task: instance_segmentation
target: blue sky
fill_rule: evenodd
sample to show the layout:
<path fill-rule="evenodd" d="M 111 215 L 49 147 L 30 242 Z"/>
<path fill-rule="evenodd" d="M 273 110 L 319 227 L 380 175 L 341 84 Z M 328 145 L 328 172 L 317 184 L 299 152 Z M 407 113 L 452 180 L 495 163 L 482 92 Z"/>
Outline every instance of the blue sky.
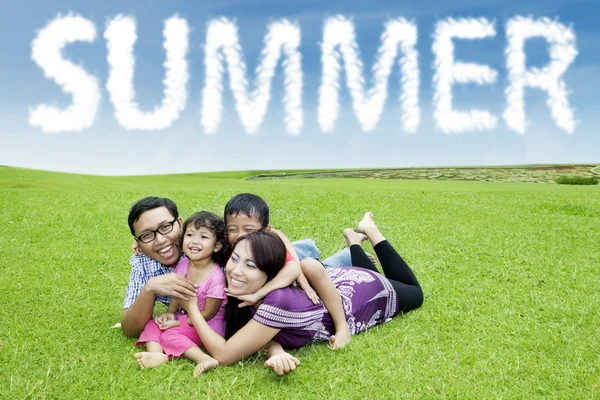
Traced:
<path fill-rule="evenodd" d="M 257 169 L 343 168 L 560 163 L 600 163 L 599 101 L 600 79 L 600 2 L 568 0 L 495 2 L 472 0 L 414 2 L 402 1 L 307 0 L 265 1 L 252 0 L 190 1 L 111 1 L 95 2 L 66 0 L 48 1 L 3 1 L 0 24 L 0 165 L 104 175 L 123 175 Z M 204 46 L 208 21 L 221 16 L 236 20 L 251 89 L 268 23 L 285 18 L 297 23 L 301 30 L 303 128 L 298 136 L 287 134 L 284 123 L 282 67 L 277 66 L 266 116 L 258 132 L 247 134 L 235 109 L 234 99 L 228 83 L 224 84 L 223 116 L 217 133 L 207 135 L 201 122 L 202 92 L 204 85 Z M 400 122 L 400 71 L 395 67 L 390 75 L 385 108 L 374 130 L 364 132 L 354 112 L 344 74 L 341 81 L 340 114 L 333 132 L 323 133 L 317 119 L 324 20 L 339 13 L 353 20 L 367 87 L 371 85 L 371 66 L 375 60 L 385 22 L 401 16 L 417 24 L 418 42 L 420 125 L 415 133 L 407 133 Z M 577 124 L 572 135 L 559 128 L 549 113 L 546 91 L 525 89 L 525 107 L 528 126 L 524 135 L 509 129 L 501 116 L 506 106 L 505 90 L 508 84 L 505 56 L 507 20 L 516 16 L 550 18 L 574 29 L 578 54 L 563 77 Z M 109 72 L 104 32 L 108 21 L 120 13 L 135 17 L 138 38 L 135 47 L 135 100 L 143 111 L 150 111 L 160 104 L 163 97 L 164 62 L 163 35 L 164 21 L 177 13 L 190 25 L 188 98 L 186 107 L 169 127 L 159 130 L 128 130 L 119 125 L 106 85 Z M 66 108 L 73 100 L 32 61 L 32 42 L 39 31 L 60 14 L 66 15 L 71 11 L 93 22 L 97 33 L 95 42 L 68 44 L 62 55 L 99 79 L 101 90 L 100 108 L 94 124 L 84 130 L 49 134 L 29 124 L 29 110 L 43 103 Z M 499 72 L 495 83 L 488 85 L 458 84 L 453 87 L 454 108 L 465 111 L 476 106 L 492 113 L 499 118 L 496 129 L 449 135 L 436 128 L 433 109 L 433 35 L 436 22 L 449 18 L 484 18 L 495 21 L 496 37 L 475 41 L 455 41 L 455 60 L 485 64 Z M 539 38 L 526 42 L 527 67 L 542 67 L 549 62 L 547 42 Z"/>

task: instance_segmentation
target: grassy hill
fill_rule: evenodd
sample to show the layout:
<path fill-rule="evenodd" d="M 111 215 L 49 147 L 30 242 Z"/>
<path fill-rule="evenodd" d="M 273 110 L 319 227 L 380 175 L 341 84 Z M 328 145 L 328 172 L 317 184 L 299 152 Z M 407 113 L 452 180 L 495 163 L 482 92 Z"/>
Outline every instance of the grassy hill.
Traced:
<path fill-rule="evenodd" d="M 2 298 L 0 340 L 0 398 L 287 398 L 291 399 L 330 398 L 592 398 L 600 396 L 600 364 L 598 360 L 598 314 L 600 298 L 598 239 L 600 235 L 600 187 L 553 185 L 534 183 L 341 178 L 321 179 L 241 180 L 267 171 L 128 177 L 102 177 L 0 167 L 0 246 Z M 194 380 L 192 362 L 179 359 L 154 370 L 140 371 L 133 357 L 135 340 L 125 338 L 118 329 L 110 329 L 119 319 L 128 278 L 131 239 L 126 220 L 130 204 L 146 195 L 167 196 L 176 201 L 183 217 L 205 208 L 220 215 L 228 198 L 239 192 L 253 192 L 265 198 L 271 207 L 272 224 L 293 239 L 312 237 L 325 257 L 343 247 L 342 228 L 353 227 L 367 210 L 373 211 L 383 233 L 413 268 L 425 291 L 424 307 L 354 337 L 348 349 L 334 353 L 323 344 L 310 345 L 292 352 L 303 362 L 294 374 L 280 378 L 262 367 L 263 358 L 257 355 L 231 367 L 220 367 Z"/>

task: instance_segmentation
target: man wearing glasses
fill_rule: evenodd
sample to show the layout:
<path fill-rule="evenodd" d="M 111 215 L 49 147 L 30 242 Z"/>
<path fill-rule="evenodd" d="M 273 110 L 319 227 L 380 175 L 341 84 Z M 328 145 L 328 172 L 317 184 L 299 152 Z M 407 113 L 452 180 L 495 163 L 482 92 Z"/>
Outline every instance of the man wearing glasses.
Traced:
<path fill-rule="evenodd" d="M 153 308 L 156 300 L 168 305 L 171 296 L 184 300 L 195 295 L 195 286 L 190 280 L 180 275 L 171 273 L 180 259 L 181 251 L 182 222 L 175 203 L 168 198 L 152 197 L 147 197 L 140 200 L 133 205 L 129 213 L 128 222 L 131 232 L 135 238 L 138 248 L 145 254 L 139 255 L 133 255 L 130 260 L 132 270 L 125 297 L 121 321 L 122 330 L 126 336 L 138 337 L 146 324 L 152 317 Z"/>

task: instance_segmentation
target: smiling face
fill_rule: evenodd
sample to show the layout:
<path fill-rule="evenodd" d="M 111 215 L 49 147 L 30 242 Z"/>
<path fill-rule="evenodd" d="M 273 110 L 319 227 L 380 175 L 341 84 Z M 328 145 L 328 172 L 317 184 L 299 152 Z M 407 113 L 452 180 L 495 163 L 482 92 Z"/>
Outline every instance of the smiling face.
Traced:
<path fill-rule="evenodd" d="M 251 294 L 263 287 L 267 280 L 267 274 L 259 269 L 254 260 L 248 240 L 241 240 L 235 247 L 229 260 L 226 265 L 226 274 L 229 292 L 234 295 Z"/>
<path fill-rule="evenodd" d="M 251 217 L 247 215 L 242 213 L 236 214 L 230 214 L 226 216 L 227 239 L 230 244 L 233 244 L 238 237 L 245 235 L 249 233 L 254 232 L 262 228 L 261 221 L 256 217 Z M 264 229 L 268 231 L 270 230 L 270 225 L 266 225 L 268 226 Z"/>
<path fill-rule="evenodd" d="M 157 261 L 166 266 L 175 266 L 179 259 L 181 251 L 180 246 L 182 221 L 179 217 L 173 225 L 173 230 L 165 235 L 156 232 L 156 238 L 148 243 L 144 243 L 138 240 L 138 246 L 147 256 Z M 134 236 L 138 237 L 146 232 L 157 230 L 160 226 L 172 222 L 174 217 L 167 208 L 163 206 L 146 211 L 140 215 L 139 219 L 133 223 Z"/>
<path fill-rule="evenodd" d="M 198 261 L 212 258 L 213 252 L 217 252 L 221 247 L 221 243 L 217 243 L 216 238 L 213 231 L 204 226 L 197 228 L 193 224 L 189 224 L 186 228 L 183 238 L 183 250 L 187 257 L 192 261 Z"/>

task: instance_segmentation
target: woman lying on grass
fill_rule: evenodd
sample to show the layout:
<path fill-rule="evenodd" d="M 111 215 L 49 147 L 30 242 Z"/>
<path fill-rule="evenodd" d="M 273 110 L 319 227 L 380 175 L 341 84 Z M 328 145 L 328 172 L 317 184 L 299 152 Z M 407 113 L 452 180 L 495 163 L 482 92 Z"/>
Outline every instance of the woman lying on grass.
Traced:
<path fill-rule="evenodd" d="M 322 304 L 314 305 L 300 289 L 289 287 L 275 290 L 253 307 L 239 308 L 231 298 L 227 305 L 226 326 L 226 339 L 213 330 L 199 310 L 195 299 L 189 299 L 184 306 L 207 351 L 222 365 L 231 365 L 255 353 L 266 347 L 268 359 L 264 366 L 270 367 L 279 375 L 295 369 L 299 361 L 283 350 L 298 348 L 310 342 L 329 340 L 335 330 L 330 315 Z M 321 279 L 330 279 L 341 298 L 351 334 L 356 334 L 373 326 L 387 321 L 401 312 L 407 312 L 419 307 L 423 301 L 423 293 L 416 278 L 406 263 L 382 235 L 375 224 L 371 213 L 366 213 L 355 232 L 349 229 L 343 231 L 351 251 L 353 267 L 325 270 L 317 260 L 303 260 L 302 268 L 309 281 L 315 282 Z M 276 235 L 262 231 L 256 231 L 238 239 L 226 267 L 226 277 L 230 296 L 238 296 L 255 292 L 276 275 L 284 264 L 286 255 L 285 245 Z M 361 237 L 363 233 L 371 242 L 383 269 L 385 277 L 378 272 L 360 246 Z"/>

